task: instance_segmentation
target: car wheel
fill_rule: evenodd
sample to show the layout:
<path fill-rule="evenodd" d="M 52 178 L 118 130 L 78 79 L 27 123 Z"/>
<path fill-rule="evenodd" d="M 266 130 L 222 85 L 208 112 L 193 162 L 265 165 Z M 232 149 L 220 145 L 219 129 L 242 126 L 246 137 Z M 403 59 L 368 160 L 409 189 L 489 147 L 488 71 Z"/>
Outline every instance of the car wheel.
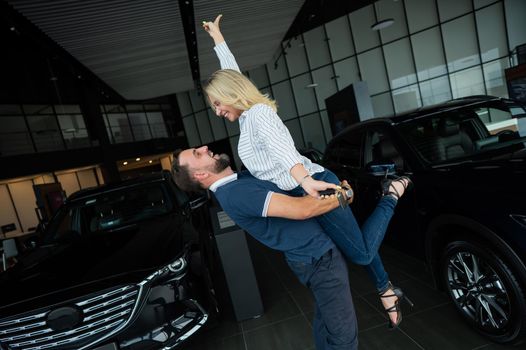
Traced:
<path fill-rule="evenodd" d="M 526 332 L 526 306 L 524 289 L 518 282 L 512 270 L 502 259 L 483 246 L 465 241 L 456 241 L 448 244 L 442 256 L 440 267 L 441 271 L 441 276 L 449 294 L 456 307 L 467 321 L 479 332 L 496 342 L 503 343 L 517 342 L 523 338 Z"/>

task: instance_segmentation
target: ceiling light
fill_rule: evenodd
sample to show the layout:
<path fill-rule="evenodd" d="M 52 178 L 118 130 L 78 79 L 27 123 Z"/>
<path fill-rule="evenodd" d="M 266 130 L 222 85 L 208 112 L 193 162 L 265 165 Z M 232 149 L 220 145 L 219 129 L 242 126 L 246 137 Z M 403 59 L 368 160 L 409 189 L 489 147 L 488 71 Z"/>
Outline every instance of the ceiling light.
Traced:
<path fill-rule="evenodd" d="M 127 165 L 128 163 L 126 160 L 124 163 L 123 161 L 123 165 Z"/>
<path fill-rule="evenodd" d="M 389 18 L 384 20 L 378 21 L 371 26 L 371 29 L 374 30 L 380 30 L 386 28 L 390 26 L 394 23 L 394 19 L 393 18 Z"/>
<path fill-rule="evenodd" d="M 140 161 L 140 158 L 137 158 L 134 160 L 139 161 Z"/>
<path fill-rule="evenodd" d="M 149 160 L 150 165 L 153 161 L 151 160 Z"/>

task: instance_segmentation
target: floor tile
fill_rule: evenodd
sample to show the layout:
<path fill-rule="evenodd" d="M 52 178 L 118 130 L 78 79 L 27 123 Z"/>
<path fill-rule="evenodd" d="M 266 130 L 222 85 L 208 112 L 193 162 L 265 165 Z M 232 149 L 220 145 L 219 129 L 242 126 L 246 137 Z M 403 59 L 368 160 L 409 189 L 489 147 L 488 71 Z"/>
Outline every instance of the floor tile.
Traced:
<path fill-rule="evenodd" d="M 359 350 L 374 350 L 376 349 L 381 350 L 423 350 L 420 346 L 402 332 L 398 330 L 394 331 L 390 331 L 385 327 L 378 327 L 359 333 Z M 443 350 L 453 350 L 453 348 L 443 348 Z"/>
<path fill-rule="evenodd" d="M 220 339 L 236 335 L 240 335 L 242 332 L 241 324 L 234 320 L 234 315 L 223 319 L 216 322 L 210 320 L 202 331 L 196 336 L 197 338 L 216 339 Z"/>
<path fill-rule="evenodd" d="M 261 296 L 263 300 L 276 298 L 282 295 L 287 294 L 287 290 L 283 284 L 278 276 L 272 268 L 257 266 L 255 270 L 256 277 Z"/>
<path fill-rule="evenodd" d="M 242 334 L 236 336 L 219 339 L 215 338 L 207 339 L 206 341 L 193 343 L 183 347 L 186 350 L 246 350 L 245 342 Z"/>
<path fill-rule="evenodd" d="M 376 291 L 375 285 L 374 285 L 365 269 L 361 266 L 350 264 L 348 265 L 349 275 L 349 282 L 353 296 L 356 297 L 362 295 L 371 293 Z"/>
<path fill-rule="evenodd" d="M 409 256 L 387 246 L 383 246 L 380 252 L 383 261 L 388 271 L 394 268 L 408 276 L 415 278 L 427 285 L 431 287 L 435 287 L 435 285 L 431 272 L 425 262 Z"/>
<path fill-rule="evenodd" d="M 359 331 L 366 330 L 372 327 L 379 326 L 385 326 L 387 329 L 387 319 L 377 310 L 362 298 L 353 296 L 353 301 L 358 322 Z"/>
<path fill-rule="evenodd" d="M 447 304 L 429 310 L 404 317 L 401 327 L 403 331 L 416 341 L 427 350 L 439 350 L 447 349 L 470 350 L 488 343 L 488 341 L 473 330 L 462 320 L 452 304 Z"/>
<path fill-rule="evenodd" d="M 353 297 L 353 302 L 358 323 L 359 330 L 369 329 L 369 328 L 380 325 L 387 325 L 387 320 L 381 316 L 383 315 L 363 299 L 359 297 Z M 311 325 L 315 308 L 314 299 L 311 295 L 309 290 L 298 292 L 292 292 L 292 296 L 295 300 L 299 300 L 300 308 L 302 309 Z"/>
<path fill-rule="evenodd" d="M 286 290 L 292 290 L 305 287 L 299 282 L 299 281 L 297 277 L 296 276 L 285 262 L 282 263 L 284 264 L 279 263 L 276 272 L 280 281 L 284 286 Z"/>
<path fill-rule="evenodd" d="M 309 313 L 315 311 L 315 301 L 311 291 L 306 287 L 302 288 L 298 288 L 290 291 L 290 295 L 303 313 Z"/>
<path fill-rule="evenodd" d="M 397 284 L 404 292 L 407 297 L 414 303 L 414 307 L 410 308 L 408 304 L 402 301 L 402 311 L 404 316 L 417 312 L 423 311 L 433 307 L 447 303 L 449 303 L 449 299 L 441 292 L 429 287 L 420 281 L 415 279 L 409 279 Z M 380 311 L 383 312 L 383 306 L 377 293 L 371 293 L 363 296 L 368 302 Z"/>
<path fill-rule="evenodd" d="M 248 350 L 272 350 L 276 349 L 283 350 L 304 350 L 314 346 L 312 330 L 306 319 L 301 315 L 290 319 L 272 324 L 268 326 L 259 328 L 245 333 L 245 338 Z"/>
<path fill-rule="evenodd" d="M 524 349 L 526 348 L 526 344 L 525 343 L 513 346 L 514 345 L 503 345 L 491 343 L 492 344 L 486 344 L 480 347 L 478 347 L 472 350 L 515 350 Z"/>
<path fill-rule="evenodd" d="M 349 277 L 358 324 L 359 332 L 360 350 L 376 349 L 387 350 L 432 350 L 436 349 L 457 350 L 483 350 L 526 349 L 525 345 L 516 347 L 493 344 L 474 331 L 462 320 L 445 294 L 435 289 L 429 272 L 424 263 L 386 246 L 382 248 L 381 255 L 390 278 L 396 285 L 401 287 L 416 305 L 412 310 L 403 304 L 403 322 L 399 330 L 389 331 L 387 327 L 387 318 L 375 289 L 363 267 L 349 263 Z M 254 267 L 266 313 L 260 318 L 237 323 L 234 318 L 233 313 L 217 324 L 199 333 L 183 349 L 188 350 L 283 350 L 315 350 L 312 333 L 312 322 L 315 306 L 311 291 L 299 282 L 286 263 L 282 253 L 271 250 L 253 239 L 247 239 L 251 253 Z"/>
<path fill-rule="evenodd" d="M 247 320 L 242 322 L 242 328 L 244 332 L 276 322 L 296 316 L 302 313 L 290 295 L 285 294 L 273 299 L 264 301 L 264 305 L 265 313 L 260 317 L 255 319 Z"/>

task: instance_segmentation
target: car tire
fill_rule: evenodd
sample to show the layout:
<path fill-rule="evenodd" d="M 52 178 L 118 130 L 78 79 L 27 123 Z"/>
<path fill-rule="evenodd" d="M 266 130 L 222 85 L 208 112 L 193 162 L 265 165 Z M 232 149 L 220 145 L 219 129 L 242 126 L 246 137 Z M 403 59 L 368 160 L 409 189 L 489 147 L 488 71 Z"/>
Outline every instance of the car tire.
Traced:
<path fill-rule="evenodd" d="M 478 332 L 498 343 L 516 343 L 521 341 L 526 334 L 526 311 L 525 290 L 518 281 L 512 269 L 497 255 L 480 243 L 474 243 L 467 241 L 455 241 L 448 244 L 443 252 L 440 263 L 440 275 L 449 296 L 460 313 Z"/>

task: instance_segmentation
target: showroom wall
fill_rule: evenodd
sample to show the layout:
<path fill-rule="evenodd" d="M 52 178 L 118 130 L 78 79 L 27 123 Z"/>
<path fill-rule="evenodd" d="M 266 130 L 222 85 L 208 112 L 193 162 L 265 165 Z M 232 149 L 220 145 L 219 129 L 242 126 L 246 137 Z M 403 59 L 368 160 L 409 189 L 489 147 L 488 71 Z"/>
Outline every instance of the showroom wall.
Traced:
<path fill-rule="evenodd" d="M 15 230 L 6 233 L 6 237 L 18 236 L 29 232 L 36 228 L 38 224 L 38 218 L 35 211 L 36 205 L 36 198 L 33 185 L 59 182 L 65 193 L 66 197 L 79 190 L 93 187 L 97 187 L 104 184 L 104 179 L 100 168 L 97 164 L 97 166 L 65 170 L 19 178 L 11 179 L 0 181 L 0 218 L 0 227 L 6 225 L 15 224 Z M 171 170 L 173 158 L 171 154 L 163 156 L 158 156 L 158 161 L 163 170 Z M 0 230 L 0 237 L 4 236 Z"/>
<path fill-rule="evenodd" d="M 274 54 L 275 61 L 245 72 L 261 90 L 268 93 L 277 100 L 279 107 L 278 113 L 289 129 L 298 148 L 313 147 L 323 151 L 326 144 L 332 137 L 324 101 L 328 96 L 359 80 L 366 80 L 376 117 L 386 116 L 464 96 L 483 94 L 508 97 L 503 70 L 516 63 L 511 52 L 517 45 L 526 44 L 526 22 L 523 17 L 526 12 L 526 0 L 382 0 L 347 15 L 343 16 L 282 43 L 282 49 Z M 197 90 L 177 94 L 187 138 L 192 147 L 228 138 L 235 155 L 238 167 L 237 148 L 239 129 L 236 123 L 229 123 L 215 116 Z M 394 24 L 378 31 L 372 31 L 371 25 L 386 18 L 394 18 Z"/>
<path fill-rule="evenodd" d="M 2 208 L 0 212 L 0 226 L 15 224 L 15 230 L 6 233 L 8 237 L 21 234 L 33 230 L 38 224 L 38 219 L 35 211 L 36 205 L 36 197 L 33 189 L 33 185 L 54 183 L 59 181 L 67 196 L 81 189 L 97 186 L 104 183 L 103 177 L 98 167 L 88 167 L 90 168 L 75 169 L 37 175 L 29 177 L 8 180 L 4 182 L 0 182 L 0 204 Z"/>

